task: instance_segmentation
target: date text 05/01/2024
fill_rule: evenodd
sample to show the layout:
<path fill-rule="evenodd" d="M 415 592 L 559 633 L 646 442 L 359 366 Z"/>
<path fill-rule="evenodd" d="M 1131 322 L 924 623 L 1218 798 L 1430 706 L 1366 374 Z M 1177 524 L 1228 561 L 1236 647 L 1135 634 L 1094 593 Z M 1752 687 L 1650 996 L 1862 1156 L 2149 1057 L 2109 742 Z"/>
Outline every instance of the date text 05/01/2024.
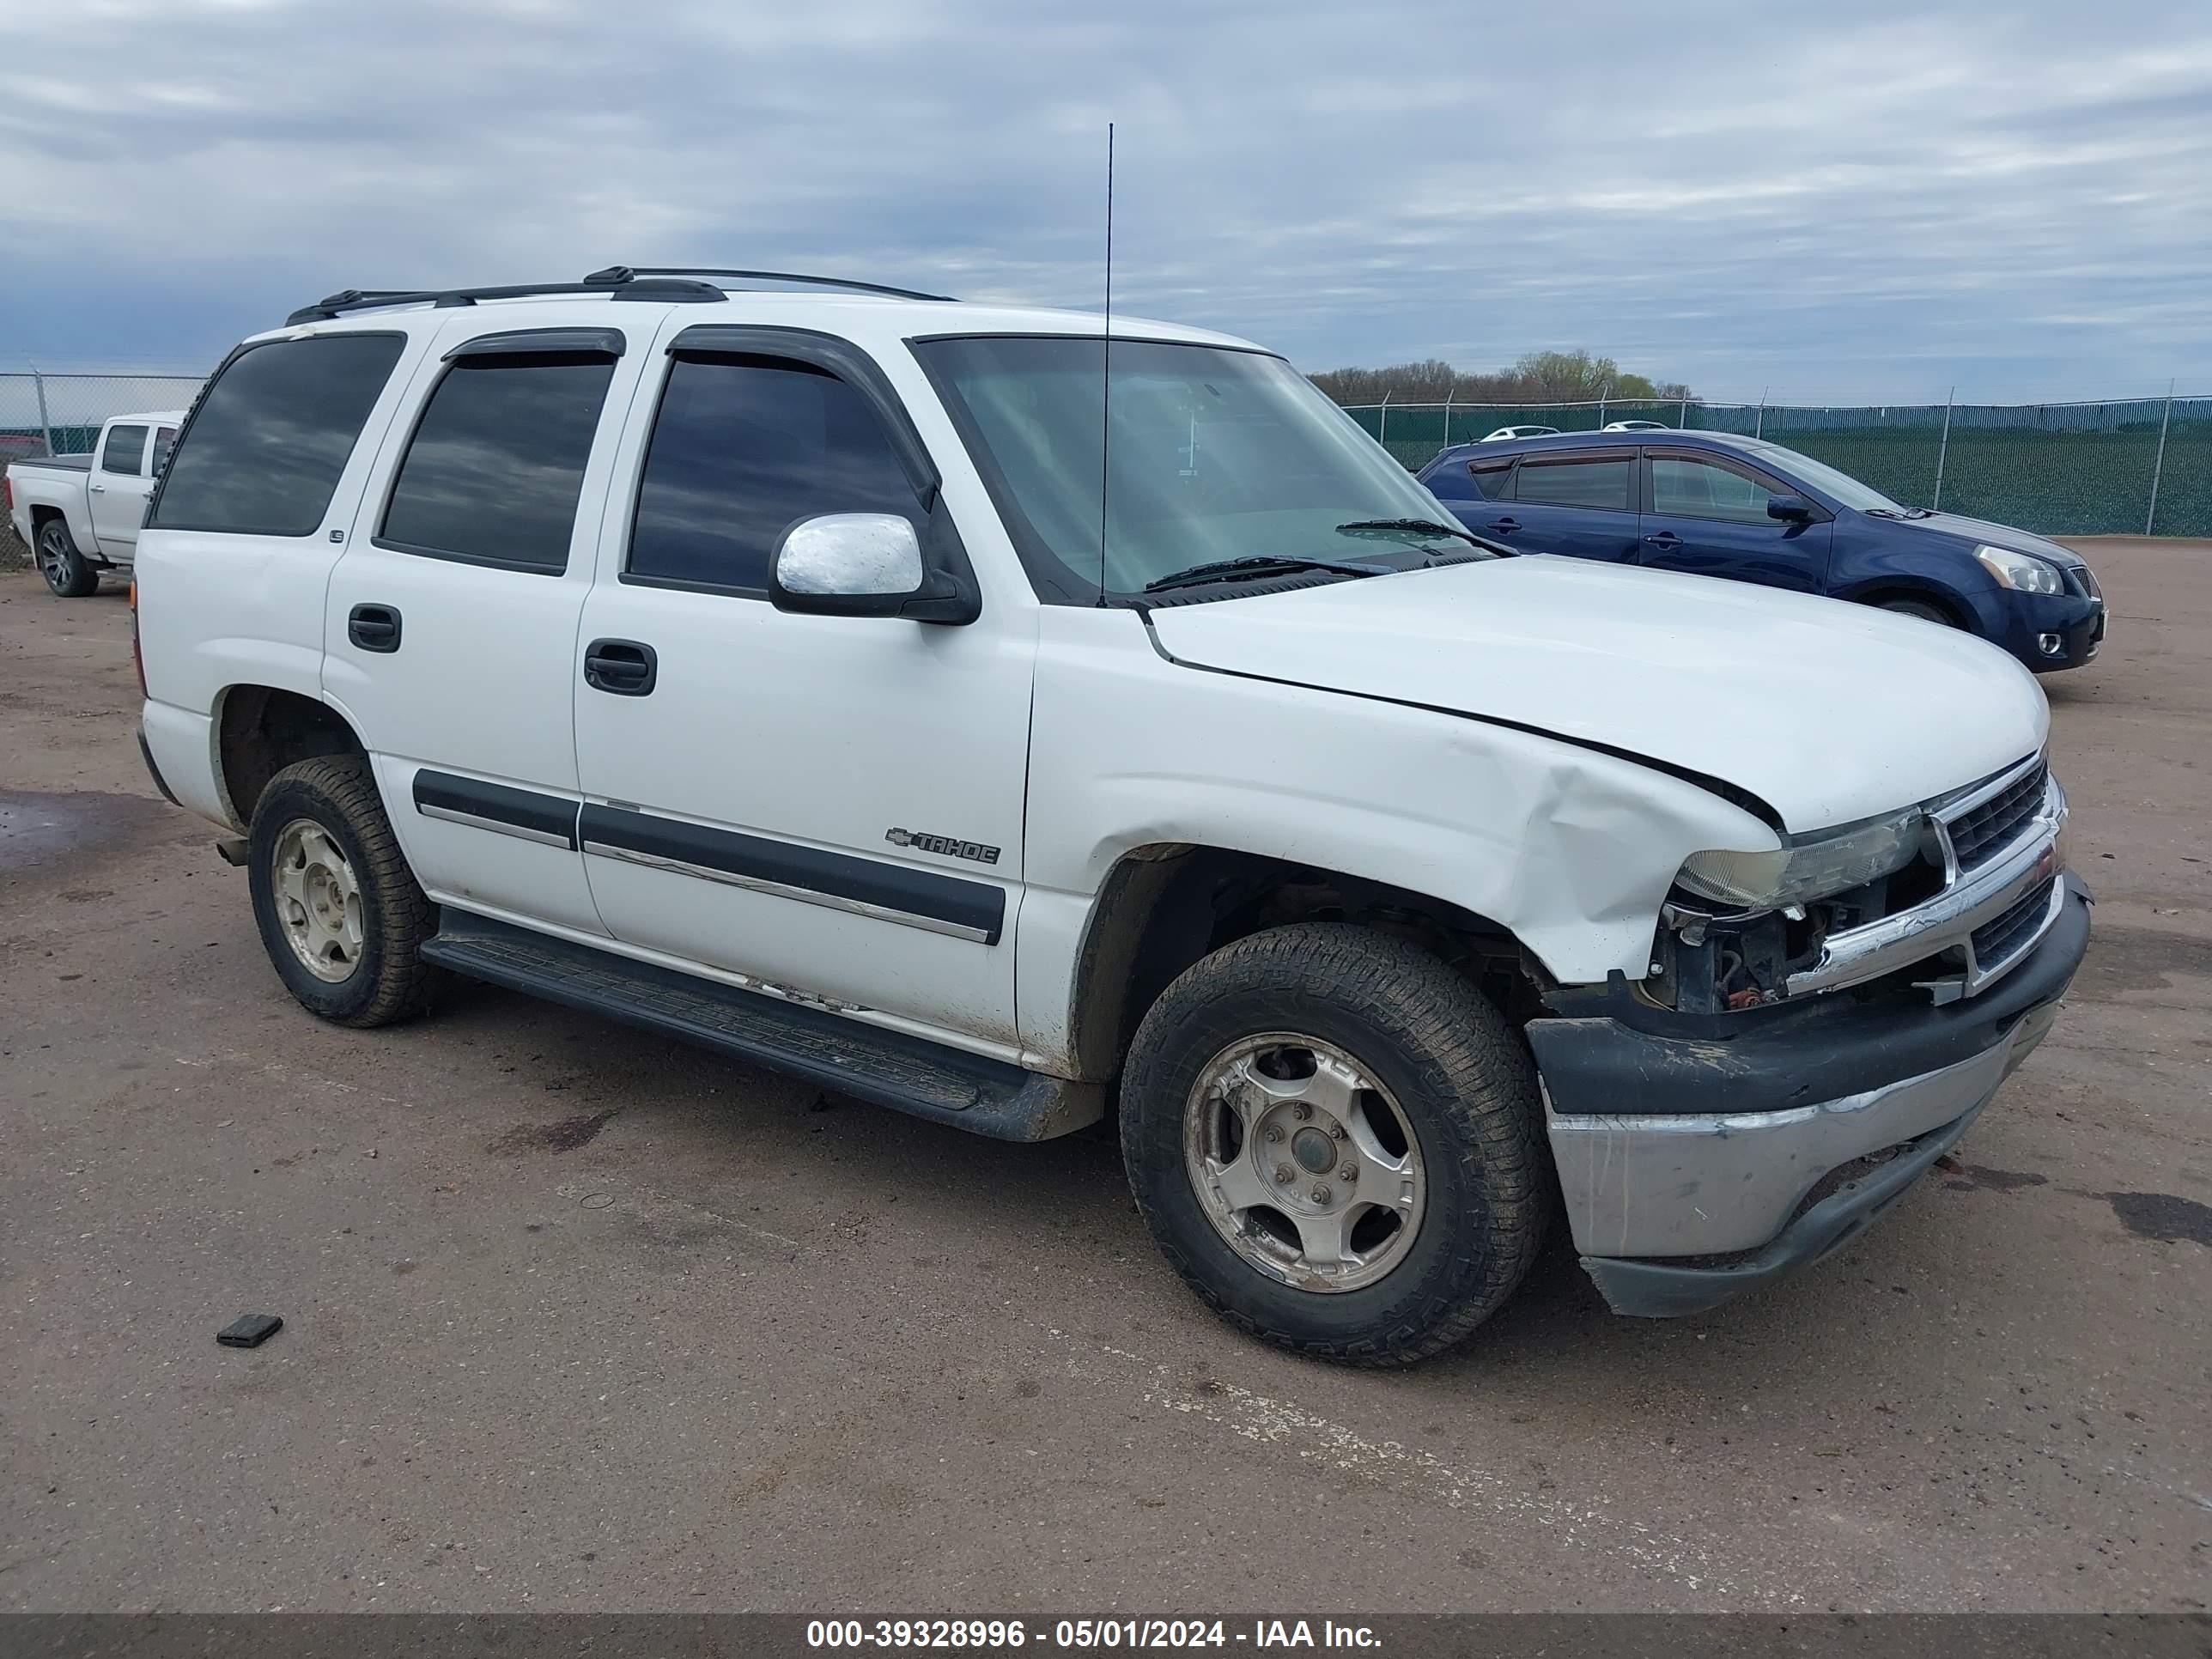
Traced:
<path fill-rule="evenodd" d="M 1262 1619 L 1234 1627 L 1224 1619 L 1064 1619 L 1033 1628 L 1021 1619 L 815 1620 L 806 1625 L 807 1646 L 818 1649 L 905 1648 L 985 1650 L 1037 1645 L 1064 1649 L 1170 1649 L 1208 1647 L 1375 1649 L 1382 1643 L 1370 1626 L 1302 1619 Z"/>

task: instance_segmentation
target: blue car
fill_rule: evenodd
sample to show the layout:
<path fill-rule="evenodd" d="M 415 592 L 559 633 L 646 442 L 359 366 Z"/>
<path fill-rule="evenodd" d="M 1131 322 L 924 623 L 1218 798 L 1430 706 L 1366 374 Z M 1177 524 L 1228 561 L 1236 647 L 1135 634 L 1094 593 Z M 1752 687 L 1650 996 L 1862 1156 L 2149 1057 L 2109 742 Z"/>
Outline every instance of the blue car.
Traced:
<path fill-rule="evenodd" d="M 1460 445 L 1442 451 L 1418 476 L 1471 531 L 1524 551 L 1636 564 L 1757 583 L 1877 606 L 1966 630 L 1997 645 L 2039 673 L 2078 666 L 2095 658 L 2104 639 L 2106 613 L 2097 580 L 2080 555 L 2027 531 L 1898 504 L 1851 477 L 1775 443 L 1719 432 L 1581 432 Z"/>

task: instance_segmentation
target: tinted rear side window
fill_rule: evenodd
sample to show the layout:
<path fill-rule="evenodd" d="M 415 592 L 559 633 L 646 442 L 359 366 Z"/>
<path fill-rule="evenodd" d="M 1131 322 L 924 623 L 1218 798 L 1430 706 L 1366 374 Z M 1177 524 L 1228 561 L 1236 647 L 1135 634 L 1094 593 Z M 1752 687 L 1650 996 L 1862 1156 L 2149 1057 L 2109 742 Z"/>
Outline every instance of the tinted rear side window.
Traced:
<path fill-rule="evenodd" d="M 141 470 L 148 428 L 145 425 L 123 425 L 111 428 L 100 459 L 100 470 L 115 473 L 137 475 Z"/>
<path fill-rule="evenodd" d="M 1626 511 L 1631 507 L 1632 464 L 1629 457 L 1614 459 L 1548 461 L 1525 459 L 1518 470 L 1514 497 L 1518 503 Z"/>
<path fill-rule="evenodd" d="M 233 359 L 206 393 L 174 454 L 148 524 L 152 526 L 286 536 L 306 536 L 319 527 L 352 449 L 404 347 L 404 336 L 341 334 L 254 346 Z"/>
<path fill-rule="evenodd" d="M 380 531 L 380 541 L 408 551 L 553 573 L 565 571 L 584 473 L 614 366 L 611 358 L 562 359 L 492 356 L 457 359 L 432 392 L 399 469 Z"/>
<path fill-rule="evenodd" d="M 921 535 L 927 529 L 910 483 L 872 408 L 856 389 L 830 374 L 786 359 L 678 357 L 672 366 L 644 466 L 627 570 L 633 578 L 765 594 L 771 552 L 784 531 L 799 519 L 830 513 L 886 513 L 907 516 Z"/>
<path fill-rule="evenodd" d="M 175 428 L 164 426 L 157 430 L 152 457 L 150 472 L 158 478 L 165 468 L 173 448 L 177 434 Z"/>

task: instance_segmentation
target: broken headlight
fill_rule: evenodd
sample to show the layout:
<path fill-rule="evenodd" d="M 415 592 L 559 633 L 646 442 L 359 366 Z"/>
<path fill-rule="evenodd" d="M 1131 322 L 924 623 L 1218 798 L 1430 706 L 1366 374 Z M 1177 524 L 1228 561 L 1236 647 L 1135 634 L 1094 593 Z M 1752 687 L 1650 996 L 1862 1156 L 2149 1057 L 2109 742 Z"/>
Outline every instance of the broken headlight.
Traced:
<path fill-rule="evenodd" d="M 1714 850 L 1694 853 L 1686 860 L 1676 878 L 1677 885 L 1692 895 L 1742 911 L 1765 911 L 1800 905 L 1854 889 L 1905 866 L 1920 855 L 1929 827 L 1925 813 L 1917 806 L 1899 813 L 1804 837 L 1786 838 L 1781 848 L 1761 852 Z"/>

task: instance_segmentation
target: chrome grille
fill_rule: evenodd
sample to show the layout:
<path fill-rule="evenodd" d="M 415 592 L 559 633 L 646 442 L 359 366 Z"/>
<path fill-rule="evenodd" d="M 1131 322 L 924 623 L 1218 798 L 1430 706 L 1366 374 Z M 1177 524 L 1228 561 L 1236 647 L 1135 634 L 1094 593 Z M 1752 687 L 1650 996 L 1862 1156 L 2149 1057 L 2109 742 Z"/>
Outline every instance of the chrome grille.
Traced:
<path fill-rule="evenodd" d="M 1948 823 L 1948 831 L 1960 872 L 1972 871 L 2004 847 L 2042 804 L 2046 787 L 2047 765 L 2039 763 L 1996 794 Z"/>
<path fill-rule="evenodd" d="M 2057 877 L 2045 880 L 1991 921 L 1975 929 L 1970 937 L 1975 964 L 1983 973 L 2001 966 L 2036 935 L 2050 906 Z"/>
<path fill-rule="evenodd" d="M 1784 986 L 1789 996 L 1862 983 L 1900 969 L 1917 968 L 1947 954 L 1954 968 L 1943 977 L 1924 983 L 1940 1004 L 1974 995 L 2021 963 L 2061 914 L 2066 799 L 2039 755 L 1954 795 L 1953 808 L 1939 803 L 1929 808 L 1948 866 L 1942 886 L 1919 902 L 1824 935 L 1814 962 L 1788 975 Z"/>

